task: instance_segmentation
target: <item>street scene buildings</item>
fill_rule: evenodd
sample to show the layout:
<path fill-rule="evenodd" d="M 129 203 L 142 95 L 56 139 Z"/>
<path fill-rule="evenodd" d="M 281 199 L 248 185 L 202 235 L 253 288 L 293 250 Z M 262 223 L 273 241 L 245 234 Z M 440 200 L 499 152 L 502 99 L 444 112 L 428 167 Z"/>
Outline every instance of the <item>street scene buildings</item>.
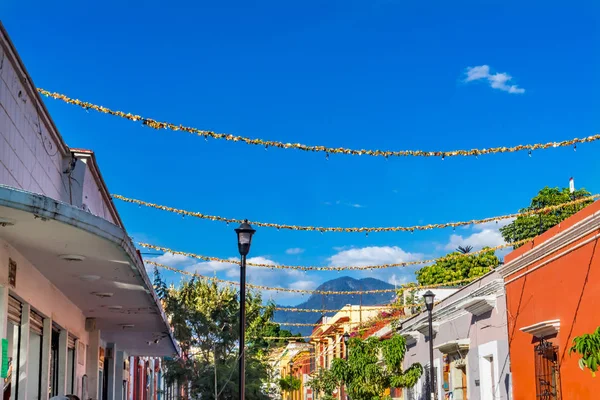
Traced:
<path fill-rule="evenodd" d="M 69 148 L 62 139 L 5 29 L 0 24 L 0 150 L 0 336 L 6 340 L 2 345 L 5 365 L 2 375 L 4 399 L 24 400 L 45 399 L 58 395 L 73 394 L 84 399 L 142 399 L 156 399 L 158 391 L 165 389 L 160 376 L 160 357 L 177 355 L 179 350 L 161 305 L 156 296 L 140 255 L 129 236 L 109 195 L 93 151 Z"/>
<path fill-rule="evenodd" d="M 196 118 L 212 117 L 233 129 L 249 129 L 245 136 L 161 121 L 46 91 L 36 85 L 6 27 L 0 21 L 0 378 L 4 400 L 600 400 L 600 326 L 600 196 L 575 187 L 574 178 L 559 176 L 566 188 L 544 186 L 524 209 L 496 181 L 514 181 L 510 191 L 523 192 L 529 179 L 517 166 L 516 155 L 572 150 L 559 162 L 545 155 L 530 168 L 554 183 L 556 165 L 575 170 L 596 170 L 576 163 L 577 144 L 594 145 L 600 134 L 555 142 L 530 141 L 510 146 L 484 147 L 482 142 L 508 123 L 497 109 L 509 109 L 529 122 L 527 103 L 507 105 L 497 98 L 463 107 L 457 87 L 478 83 L 497 94 L 525 95 L 512 76 L 484 64 L 465 67 L 459 80 L 452 78 L 441 96 L 427 96 L 426 104 L 462 104 L 433 118 L 428 111 L 410 126 L 410 143 L 427 143 L 426 150 L 397 150 L 396 133 L 378 137 L 391 150 L 351 147 L 304 144 L 325 136 L 312 125 L 347 119 L 365 141 L 373 134 L 356 115 L 376 99 L 370 86 L 389 90 L 393 120 L 406 118 L 434 73 L 402 83 L 416 86 L 408 104 L 395 104 L 397 87 L 355 81 L 350 71 L 366 69 L 370 77 L 384 73 L 373 49 L 384 44 L 380 37 L 364 57 L 353 54 L 363 36 L 348 44 L 348 59 L 330 70 L 344 79 L 331 91 L 344 100 L 357 96 L 357 104 L 340 104 L 320 115 L 328 100 L 313 94 L 301 96 L 311 85 L 320 88 L 331 78 L 306 78 L 293 90 L 277 80 L 290 64 L 298 64 L 302 72 L 317 69 L 341 48 L 342 25 L 362 26 L 364 19 L 384 4 L 353 19 L 318 14 L 296 27 L 291 20 L 298 10 L 288 10 L 285 17 L 247 16 L 232 6 L 225 16 L 236 24 L 252 18 L 253 29 L 238 33 L 234 47 L 221 47 L 217 39 L 230 33 L 231 23 L 204 33 L 214 18 L 208 11 L 186 23 L 166 13 L 141 19 L 176 21 L 182 40 L 201 30 L 204 42 L 194 47 L 161 37 L 174 28 L 161 26 L 152 46 L 168 43 L 169 53 L 126 41 L 120 51 L 110 48 L 112 63 L 126 67 L 127 51 L 142 52 L 148 75 L 128 79 L 144 98 L 153 90 L 170 90 L 163 103 L 176 104 L 162 115 L 192 110 Z M 85 125 L 46 104 L 50 101 L 116 122 L 105 129 L 118 132 L 129 123 L 145 130 L 123 144 L 113 141 L 101 148 L 124 159 L 118 170 L 84 142 L 70 148 L 61 131 L 87 132 Z M 422 48 L 408 50 L 394 43 L 427 35 L 391 12 L 389 53 L 402 53 L 404 57 L 384 65 L 394 70 L 419 58 Z M 430 187 L 461 181 L 449 170 L 472 173 L 514 169 L 495 179 L 474 178 L 482 188 L 460 183 L 460 194 L 431 189 L 427 194 L 416 189 L 417 174 L 428 174 Z M 142 185 L 156 196 L 142 200 L 116 194 L 108 184 L 130 189 L 146 171 L 138 156 L 164 166 Z M 310 45 L 327 44 L 316 57 L 295 49 L 295 37 L 314 25 L 329 27 L 331 37 L 319 30 Z M 194 64 L 215 67 L 197 74 L 203 85 L 223 87 L 223 93 L 208 95 L 194 88 L 178 69 Z M 263 64 L 252 64 L 261 51 L 249 51 L 239 43 L 283 40 L 286 44 Z M 429 119 L 448 119 L 456 114 L 459 122 L 434 138 L 423 136 L 417 129 Z M 307 137 L 261 140 L 262 130 L 290 123 Z M 478 219 L 465 218 L 492 203 L 514 212 Z M 476 145 L 466 141 L 451 151 L 461 128 L 471 123 L 476 126 Z M 275 197 L 306 221 L 304 225 L 287 222 L 284 210 L 268 202 Z M 109 23 L 93 46 L 117 46 Z M 368 164 L 365 175 L 346 159 L 356 156 L 383 164 Z M 188 208 L 165 200 L 177 190 L 186 191 Z M 354 186 L 368 207 L 336 193 Z M 137 8 L 126 14 L 129 33 L 139 30 L 133 19 L 144 12 Z M 153 213 L 133 219 L 117 202 Z M 296 160 L 288 151 L 313 159 L 287 170 L 280 166 Z M 487 155 L 508 158 L 496 164 L 467 164 Z M 443 46 L 442 53 L 486 34 L 480 33 Z M 127 105 L 135 90 L 126 87 L 113 97 Z M 210 106 L 221 101 L 238 111 L 219 115 Z M 442 58 L 413 68 L 422 71 L 451 63 Z M 250 101 L 241 95 L 244 82 L 257 80 Z M 62 38 L 67 42 L 92 34 L 74 29 Z M 211 57 L 220 52 L 240 58 L 217 64 Z M 159 149 L 149 153 L 141 136 L 156 139 Z M 182 94 L 204 98 L 203 107 L 179 98 Z M 223 245 L 212 227 L 220 226 L 231 242 Z M 381 106 L 368 114 L 378 123 L 387 110 Z M 287 30 L 272 30 L 262 18 L 280 22 Z M 195 150 L 185 140 L 198 140 L 211 150 Z M 422 222 L 420 213 L 427 213 L 447 222 Z M 171 216 L 190 225 L 170 229 Z M 175 145 L 163 131 L 185 136 Z M 284 113 L 289 109 L 304 110 L 295 120 Z M 176 47 L 201 56 L 189 61 Z M 185 246 L 209 249 L 201 254 L 182 250 Z M 394 208 L 385 212 L 379 202 L 385 197 Z M 367 219 L 368 212 L 379 213 L 379 224 Z M 263 153 L 276 158 L 250 164 Z M 489 185 L 494 196 L 475 194 Z M 402 163 L 419 156 L 418 168 Z M 473 51 L 478 55 L 489 46 L 487 40 Z M 348 144 L 358 138 L 341 129 Z M 597 149 L 591 149 L 587 161 L 596 162 Z M 235 163 L 229 177 L 222 162 Z M 65 121 L 60 128 L 48 109 Z M 429 234 L 419 242 L 402 238 Z M 262 113 L 270 116 L 269 124 L 258 122 Z M 240 156 L 247 145 L 258 152 Z M 354 242 L 340 242 L 345 235 L 355 235 Z M 231 214 L 217 212 L 221 206 L 232 208 Z M 542 102 L 543 115 L 554 113 Z M 241 153 L 225 153 L 229 144 Z M 295 186 L 289 192 L 282 189 L 289 181 Z M 260 206 L 269 217 L 259 220 Z M 492 119 L 488 134 L 483 119 Z M 436 161 L 436 170 L 421 166 Z M 177 238 L 182 246 L 166 247 Z M 328 167 L 334 171 L 319 183 Z M 336 212 L 345 223 L 334 224 Z M 270 106 L 257 106 L 268 97 Z M 548 96 L 539 85 L 539 97 Z"/>

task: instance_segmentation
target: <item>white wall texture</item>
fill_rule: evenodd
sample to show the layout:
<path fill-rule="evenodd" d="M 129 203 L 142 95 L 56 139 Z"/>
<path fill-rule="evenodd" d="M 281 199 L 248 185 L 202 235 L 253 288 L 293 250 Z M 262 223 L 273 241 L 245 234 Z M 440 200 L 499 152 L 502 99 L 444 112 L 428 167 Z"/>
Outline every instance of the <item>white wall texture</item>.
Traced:
<path fill-rule="evenodd" d="M 44 113 L 38 101 L 37 96 L 33 97 L 33 88 L 11 54 L 5 41 L 0 36 L 0 183 L 32 192 L 45 195 L 51 198 L 76 205 L 84 202 L 91 213 L 115 223 L 106 200 L 101 194 L 98 181 L 89 171 L 91 166 L 87 165 L 84 182 L 74 182 L 64 172 L 71 157 L 70 151 L 65 150 L 65 146 L 50 120 Z M 70 199 L 70 184 L 76 186 L 83 184 L 83 198 L 78 201 Z"/>

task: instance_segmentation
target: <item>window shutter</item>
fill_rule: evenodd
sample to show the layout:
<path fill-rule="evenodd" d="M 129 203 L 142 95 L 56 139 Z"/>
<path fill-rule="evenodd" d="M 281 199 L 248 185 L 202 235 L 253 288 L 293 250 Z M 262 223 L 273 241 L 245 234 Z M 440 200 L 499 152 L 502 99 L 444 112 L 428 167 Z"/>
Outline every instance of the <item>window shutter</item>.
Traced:
<path fill-rule="evenodd" d="M 19 300 L 9 295 L 8 302 L 8 320 L 12 322 L 17 325 L 20 325 L 21 323 L 22 305 Z"/>
<path fill-rule="evenodd" d="M 43 322 L 44 318 L 39 314 L 32 310 L 30 313 L 30 331 L 31 331 L 41 336 L 43 333 Z"/>
<path fill-rule="evenodd" d="M 76 338 L 70 334 L 68 336 L 68 349 L 75 349 L 75 344 Z"/>

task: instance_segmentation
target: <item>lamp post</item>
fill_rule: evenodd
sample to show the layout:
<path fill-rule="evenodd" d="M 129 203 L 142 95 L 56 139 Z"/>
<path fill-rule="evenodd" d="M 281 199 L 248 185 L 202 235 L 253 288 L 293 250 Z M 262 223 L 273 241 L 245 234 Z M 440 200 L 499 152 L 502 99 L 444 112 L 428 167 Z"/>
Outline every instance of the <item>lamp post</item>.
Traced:
<path fill-rule="evenodd" d="M 240 327 L 239 350 L 239 400 L 245 400 L 245 334 L 246 314 L 245 310 L 246 304 L 246 257 L 248 254 L 250 249 L 252 237 L 255 231 L 248 222 L 249 221 L 245 220 L 236 230 L 238 241 L 238 249 L 241 256 L 240 271 Z"/>
<path fill-rule="evenodd" d="M 348 360 L 349 351 L 348 344 L 350 336 L 347 331 L 343 335 L 343 339 L 345 351 L 345 358 L 347 362 Z M 346 395 L 346 399 L 350 399 L 349 398 L 347 391 L 347 387 L 344 387 L 344 391 Z"/>
<path fill-rule="evenodd" d="M 290 382 L 293 380 L 294 376 L 293 372 L 294 362 L 292 361 L 289 362 L 290 372 L 289 374 L 290 378 Z M 294 394 L 292 389 L 290 386 L 289 394 L 289 398 L 290 400 L 293 399 Z"/>
<path fill-rule="evenodd" d="M 428 311 L 429 337 L 429 342 L 430 364 L 429 366 L 430 370 L 430 398 L 433 400 L 437 400 L 437 394 L 435 388 L 435 381 L 433 361 L 433 326 L 432 311 L 434 303 L 435 294 L 429 290 L 423 295 L 423 296 L 427 311 Z"/>
<path fill-rule="evenodd" d="M 343 339 L 345 350 L 345 357 L 347 361 L 348 359 L 348 344 L 350 336 L 347 331 L 343 335 Z"/>

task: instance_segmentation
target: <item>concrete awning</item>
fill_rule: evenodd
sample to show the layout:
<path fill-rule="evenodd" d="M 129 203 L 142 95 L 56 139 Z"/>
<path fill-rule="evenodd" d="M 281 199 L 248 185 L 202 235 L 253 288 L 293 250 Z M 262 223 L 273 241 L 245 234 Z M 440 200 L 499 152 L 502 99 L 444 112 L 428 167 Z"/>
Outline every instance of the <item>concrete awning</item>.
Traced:
<path fill-rule="evenodd" d="M 400 333 L 405 339 L 407 345 L 411 345 L 417 343 L 419 340 L 421 335 L 419 331 L 409 331 L 405 332 Z"/>
<path fill-rule="evenodd" d="M 540 322 L 526 327 L 519 328 L 522 332 L 530 334 L 540 339 L 553 335 L 558 333 L 560 328 L 560 320 L 558 319 Z"/>
<path fill-rule="evenodd" d="M 438 350 L 444 354 L 451 354 L 470 349 L 469 348 L 469 339 L 462 339 L 458 340 L 453 340 L 433 347 Z"/>
<path fill-rule="evenodd" d="M 496 296 L 492 295 L 490 296 L 482 296 L 470 298 L 466 300 L 462 303 L 457 306 L 474 315 L 479 316 L 489 311 L 493 310 L 496 305 Z"/>
<path fill-rule="evenodd" d="M 75 305 L 82 311 L 85 317 L 95 319 L 96 328 L 100 330 L 102 340 L 116 343 L 131 355 L 148 356 L 171 356 L 180 352 L 173 338 L 163 310 L 154 292 L 143 263 L 132 242 L 123 229 L 101 218 L 65 203 L 54 200 L 48 197 L 0 185 L 0 237 L 16 249 Z M 17 288 L 19 280 L 28 278 L 17 273 Z"/>

